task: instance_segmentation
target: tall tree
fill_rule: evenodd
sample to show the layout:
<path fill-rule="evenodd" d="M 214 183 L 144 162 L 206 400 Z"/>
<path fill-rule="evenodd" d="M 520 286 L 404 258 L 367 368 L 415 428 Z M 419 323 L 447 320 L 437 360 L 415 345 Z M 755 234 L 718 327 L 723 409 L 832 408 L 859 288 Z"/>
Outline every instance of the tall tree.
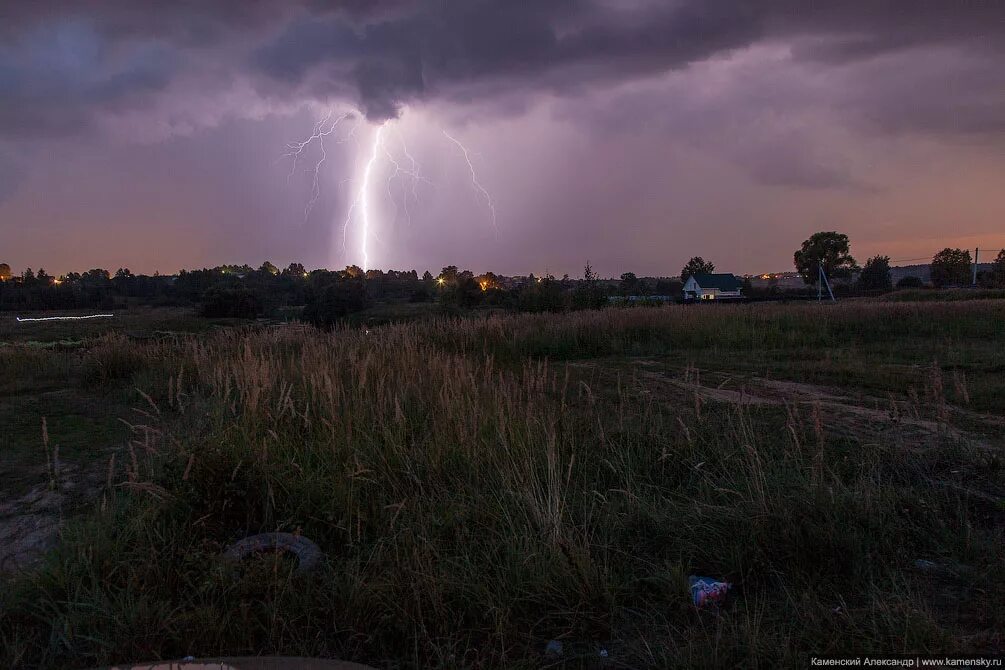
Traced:
<path fill-rule="evenodd" d="M 969 284 L 972 259 L 969 251 L 956 248 L 945 248 L 934 256 L 930 265 L 930 275 L 932 283 L 937 287 L 942 287 L 953 284 Z"/>
<path fill-rule="evenodd" d="M 305 268 L 301 263 L 296 262 L 292 262 L 287 267 L 282 274 L 287 277 L 302 278 L 308 275 Z"/>
<path fill-rule="evenodd" d="M 606 305 L 608 301 L 606 293 L 600 285 L 597 276 L 593 270 L 591 265 L 588 260 L 584 269 L 584 275 L 583 279 L 578 285 L 574 291 L 572 297 L 572 305 L 574 309 L 598 309 Z"/>
<path fill-rule="evenodd" d="M 447 284 L 452 284 L 456 282 L 458 277 L 458 267 L 453 265 L 443 267 L 440 274 L 438 275 L 437 280 L 438 284 L 442 285 Z"/>
<path fill-rule="evenodd" d="M 628 296 L 637 294 L 639 287 L 639 281 L 636 275 L 631 272 L 625 272 L 620 277 L 620 290 L 622 295 Z"/>
<path fill-rule="evenodd" d="M 681 273 L 681 281 L 685 283 L 692 276 L 698 274 L 710 274 L 715 272 L 715 266 L 711 261 L 706 261 L 701 257 L 692 257 L 683 267 Z"/>
<path fill-rule="evenodd" d="M 810 238 L 804 241 L 800 250 L 796 251 L 794 255 L 794 264 L 806 284 L 811 285 L 817 283 L 819 276 L 819 268 L 821 264 L 828 278 L 849 278 L 854 270 L 858 269 L 855 259 L 850 254 L 850 245 L 848 236 L 834 231 L 814 233 Z"/>
<path fill-rule="evenodd" d="M 878 291 L 890 291 L 893 287 L 888 256 L 878 255 L 867 260 L 859 276 L 858 282 L 860 289 Z"/>
<path fill-rule="evenodd" d="M 992 275 L 994 283 L 999 286 L 1005 286 L 1005 249 L 1001 249 L 993 262 Z"/>

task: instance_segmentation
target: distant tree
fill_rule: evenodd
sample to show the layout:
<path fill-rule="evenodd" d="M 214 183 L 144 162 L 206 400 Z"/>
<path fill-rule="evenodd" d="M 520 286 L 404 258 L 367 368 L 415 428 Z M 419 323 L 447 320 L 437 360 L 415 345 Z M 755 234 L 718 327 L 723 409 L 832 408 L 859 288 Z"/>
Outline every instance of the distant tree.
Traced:
<path fill-rule="evenodd" d="M 438 283 L 445 284 L 453 283 L 457 280 L 458 272 L 457 266 L 451 265 L 442 268 L 441 272 L 437 278 Z"/>
<path fill-rule="evenodd" d="M 428 283 L 432 282 L 434 278 L 433 277 L 429 271 L 428 270 L 423 273 L 422 280 L 423 282 Z"/>
<path fill-rule="evenodd" d="M 83 279 L 97 283 L 106 282 L 110 279 L 110 274 L 108 270 L 97 268 L 86 271 L 82 276 Z"/>
<path fill-rule="evenodd" d="M 991 273 L 993 282 L 998 286 L 1005 286 L 1005 249 L 1001 249 L 993 262 Z M 0 266 L 0 271 L 2 271 L 2 266 Z"/>
<path fill-rule="evenodd" d="M 567 306 L 566 296 L 559 282 L 549 275 L 538 280 L 532 281 L 523 286 L 518 297 L 518 306 L 520 310 L 532 312 L 556 312 L 561 311 Z"/>
<path fill-rule="evenodd" d="M 208 289 L 203 295 L 199 312 L 201 316 L 215 318 L 241 318 L 252 319 L 257 317 L 262 311 L 262 305 L 257 295 L 250 290 L 242 287 L 225 287 L 221 286 Z"/>
<path fill-rule="evenodd" d="M 654 289 L 657 295 L 672 296 L 679 295 L 682 290 L 682 283 L 679 281 L 665 277 L 661 277 L 657 279 Z"/>
<path fill-rule="evenodd" d="M 268 261 L 265 261 L 258 270 L 263 273 L 267 273 L 273 275 L 279 275 L 279 269 L 275 265 Z"/>
<path fill-rule="evenodd" d="M 857 266 L 855 259 L 850 254 L 849 236 L 832 231 L 815 233 L 810 238 L 803 242 L 801 249 L 794 253 L 794 265 L 806 284 L 811 285 L 817 283 L 819 276 L 818 268 L 822 264 L 824 271 L 829 279 L 849 278 Z"/>
<path fill-rule="evenodd" d="M 10 279 L 12 275 L 10 265 L 6 263 L 0 263 L 0 281 L 6 281 Z"/>
<path fill-rule="evenodd" d="M 608 301 L 606 293 L 600 285 L 597 277 L 588 260 L 584 269 L 584 277 L 572 294 L 572 305 L 573 309 L 598 309 L 606 305 Z"/>
<path fill-rule="evenodd" d="M 453 280 L 445 283 L 441 296 L 441 302 L 446 305 L 450 305 L 465 308 L 471 308 L 477 306 L 482 300 L 483 289 L 471 272 L 465 271 L 457 274 Z"/>
<path fill-rule="evenodd" d="M 21 276 L 23 284 L 33 284 L 35 280 L 35 275 L 32 269 L 30 267 L 25 269 Z"/>
<path fill-rule="evenodd" d="M 919 278 L 915 276 L 905 276 L 896 283 L 896 289 L 908 289 L 921 288 L 924 286 L 924 282 Z"/>
<path fill-rule="evenodd" d="M 881 291 L 892 291 L 893 285 L 890 272 L 889 257 L 878 255 L 867 260 L 859 276 L 858 283 L 860 288 L 864 290 Z"/>
<path fill-rule="evenodd" d="M 930 265 L 930 274 L 932 283 L 937 287 L 942 287 L 953 284 L 969 284 L 972 260 L 969 251 L 953 248 L 945 248 L 934 256 Z"/>
<path fill-rule="evenodd" d="M 433 299 L 429 289 L 425 284 L 421 284 L 411 292 L 408 298 L 409 302 L 416 303 L 427 302 Z"/>
<path fill-rule="evenodd" d="M 482 291 L 497 290 L 501 288 L 500 278 L 492 272 L 487 272 L 474 278 Z"/>
<path fill-rule="evenodd" d="M 364 277 L 365 273 L 359 266 L 355 265 L 347 266 L 344 272 L 349 278 L 360 278 Z"/>
<path fill-rule="evenodd" d="M 307 275 L 306 269 L 302 264 L 294 262 L 289 264 L 282 274 L 287 277 L 302 278 Z"/>
<path fill-rule="evenodd" d="M 692 257 L 683 267 L 681 271 L 681 280 L 684 284 L 692 276 L 698 274 L 710 274 L 715 272 L 715 266 L 712 262 L 706 261 L 701 257 Z"/>
<path fill-rule="evenodd" d="M 620 277 L 620 293 L 625 296 L 636 295 L 638 292 L 640 284 L 639 280 L 635 274 L 631 272 L 625 272 Z"/>
<path fill-rule="evenodd" d="M 131 278 L 134 276 L 128 268 L 119 268 L 115 273 L 114 278 Z"/>
<path fill-rule="evenodd" d="M 44 269 L 40 268 L 36 274 L 35 278 L 37 283 L 46 284 L 51 283 L 53 277 L 49 276 L 47 272 Z"/>
<path fill-rule="evenodd" d="M 320 327 L 327 327 L 333 325 L 351 313 L 365 309 L 369 304 L 365 281 L 360 277 L 334 281 L 308 297 L 303 314 L 303 319 L 308 322 Z"/>

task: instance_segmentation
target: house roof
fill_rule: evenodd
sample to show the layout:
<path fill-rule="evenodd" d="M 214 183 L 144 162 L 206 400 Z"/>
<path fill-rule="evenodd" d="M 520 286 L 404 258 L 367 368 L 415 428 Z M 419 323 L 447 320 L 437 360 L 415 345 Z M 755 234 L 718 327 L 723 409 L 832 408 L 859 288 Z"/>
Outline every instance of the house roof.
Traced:
<path fill-rule="evenodd" d="M 717 274 L 698 274 L 692 275 L 699 287 L 706 289 L 716 288 L 722 291 L 739 291 L 742 285 L 742 281 L 732 273 L 721 273 Z"/>

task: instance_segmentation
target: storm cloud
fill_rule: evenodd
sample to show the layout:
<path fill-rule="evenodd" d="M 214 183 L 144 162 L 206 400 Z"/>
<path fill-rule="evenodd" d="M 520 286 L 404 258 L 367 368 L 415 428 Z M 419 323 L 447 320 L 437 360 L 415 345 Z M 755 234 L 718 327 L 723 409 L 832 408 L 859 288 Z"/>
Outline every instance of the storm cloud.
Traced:
<path fill-rule="evenodd" d="M 292 96 L 353 104 L 374 121 L 396 116 L 402 105 L 438 99 L 468 102 L 502 94 L 532 96 L 542 92 L 564 94 L 658 74 L 759 43 L 789 42 L 796 59 L 816 64 L 822 71 L 893 53 L 935 47 L 964 54 L 974 62 L 964 76 L 968 90 L 997 86 L 1001 79 L 985 65 L 998 61 L 1005 43 L 1005 5 L 994 0 L 947 2 L 940 0 L 850 0 L 838 3 L 807 3 L 796 0 L 767 0 L 755 3 L 738 0 L 541 0 L 533 3 L 492 0 L 448 0 L 421 2 L 265 2 L 165 3 L 144 0 L 77 3 L 68 1 L 52 3 L 8 3 L 0 16 L 5 41 L 0 50 L 0 132 L 8 134 L 68 132 L 83 127 L 103 112 L 113 114 L 125 107 L 157 109 L 158 102 L 187 81 L 199 80 L 202 95 L 240 110 L 244 105 L 286 101 Z M 863 80 L 864 90 L 853 93 L 859 103 L 883 105 L 874 93 L 903 80 L 894 73 L 879 81 Z M 237 81 L 244 81 L 257 101 L 226 99 Z M 999 124 L 993 114 L 970 114 L 965 125 Z M 939 125 L 937 110 L 923 109 L 921 123 Z"/>
<path fill-rule="evenodd" d="M 697 247 L 717 238 L 715 226 L 760 226 L 749 244 L 758 244 L 766 226 L 784 236 L 802 236 L 806 225 L 841 225 L 843 217 L 858 217 L 863 234 L 890 242 L 910 224 L 937 238 L 937 216 L 948 217 L 952 203 L 927 203 L 924 209 L 906 195 L 912 187 L 967 179 L 951 192 L 972 205 L 969 235 L 983 235 L 1005 203 L 992 193 L 1005 133 L 1005 4 L 997 0 L 851 0 L 809 3 L 798 0 L 427 0 L 246 0 L 157 2 L 153 0 L 56 1 L 0 4 L 0 200 L 0 226 L 24 249 L 58 229 L 70 240 L 78 227 L 104 232 L 128 228 L 147 197 L 161 203 L 159 230 L 194 223 L 192 262 L 245 261 L 241 254 L 260 254 L 250 235 L 221 257 L 222 231 L 245 225 L 295 257 L 294 240 L 273 233 L 291 194 L 268 195 L 270 157 L 310 125 L 312 115 L 333 106 L 357 109 L 369 121 L 424 119 L 420 134 L 455 127 L 494 162 L 480 165 L 499 196 L 514 237 L 478 258 L 503 270 L 549 262 L 520 250 L 544 239 L 563 249 L 552 268 L 574 269 L 585 256 L 598 260 L 612 247 L 606 221 L 624 218 L 649 238 L 673 238 Z M 431 205 L 426 217 L 458 239 L 482 234 L 447 206 Z M 448 250 L 413 238 L 397 260 L 402 264 L 448 262 Z M 612 271 L 638 257 L 656 268 L 653 245 L 641 244 L 607 262 Z M 301 232 L 305 249 L 327 248 L 328 225 L 312 222 Z M 547 180 L 528 180 L 514 147 L 551 168 Z M 345 196 L 336 192 L 320 205 L 318 216 L 337 218 Z M 218 170 L 197 183 L 189 178 L 196 160 Z M 254 183 L 255 209 L 221 199 L 247 193 Z M 107 202 L 117 180 L 125 185 L 118 210 Z M 230 168 L 231 157 L 248 154 L 260 162 Z M 468 199 L 468 193 L 442 188 L 435 197 Z M 351 170 L 350 159 L 330 159 L 329 169 Z M 764 253 L 785 262 L 792 254 L 765 247 Z"/>

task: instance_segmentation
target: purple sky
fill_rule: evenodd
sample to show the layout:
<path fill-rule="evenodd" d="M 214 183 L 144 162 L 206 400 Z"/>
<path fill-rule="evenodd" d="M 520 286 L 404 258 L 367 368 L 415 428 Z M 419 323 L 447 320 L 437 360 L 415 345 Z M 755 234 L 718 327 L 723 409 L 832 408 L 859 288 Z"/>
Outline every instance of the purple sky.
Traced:
<path fill-rule="evenodd" d="M 849 0 L 807 3 L 801 0 L 432 0 L 254 1 L 55 0 L 0 5 L 0 262 L 57 273 L 99 267 L 166 272 L 225 263 L 301 262 L 310 267 L 362 264 L 361 203 L 343 231 L 380 123 L 387 122 L 366 199 L 370 223 L 367 245 L 371 267 L 436 271 L 445 264 L 509 274 L 529 272 L 580 275 L 587 258 L 601 274 L 675 275 L 688 257 L 700 254 L 722 270 L 743 273 L 792 269 L 792 251 L 814 231 L 835 229 L 849 234 L 858 260 L 882 253 L 896 260 L 928 257 L 945 246 L 1005 248 L 1005 4 L 999 0 Z M 313 143 L 291 178 L 286 143 L 302 140 L 329 110 L 356 112 L 327 142 L 317 204 L 306 218 L 319 146 Z M 458 147 L 443 132 L 462 141 L 497 211 L 497 229 Z M 421 182 L 393 174 L 389 156 L 407 168 L 404 146 L 421 166 Z"/>

